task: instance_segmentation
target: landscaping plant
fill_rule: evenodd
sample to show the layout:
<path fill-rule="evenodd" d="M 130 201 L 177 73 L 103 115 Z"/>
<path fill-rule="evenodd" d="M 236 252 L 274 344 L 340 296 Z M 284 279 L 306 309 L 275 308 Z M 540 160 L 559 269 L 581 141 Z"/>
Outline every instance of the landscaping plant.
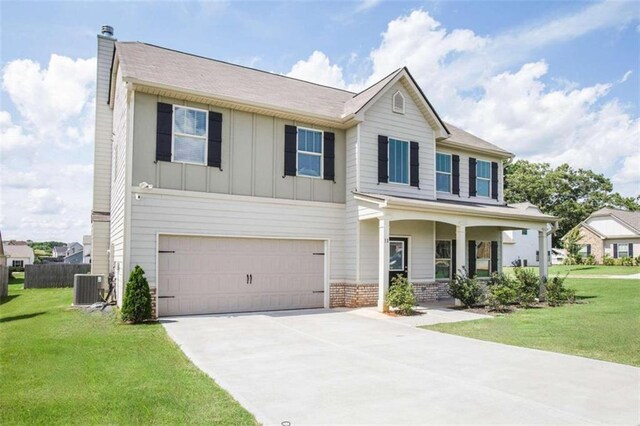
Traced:
<path fill-rule="evenodd" d="M 449 283 L 448 294 L 454 298 L 459 300 L 467 307 L 471 307 L 479 303 L 482 297 L 483 293 L 482 287 L 477 279 L 473 277 L 469 277 L 465 268 L 462 268 L 455 276 L 453 280 Z"/>
<path fill-rule="evenodd" d="M 581 239 L 580 230 L 578 227 L 574 227 L 572 230 L 567 233 L 563 240 L 562 245 L 566 252 L 566 256 L 563 262 L 566 265 L 571 265 L 580 264 L 581 258 L 579 254 L 581 247 L 579 240 Z"/>
<path fill-rule="evenodd" d="M 596 265 L 596 261 L 594 256 L 590 254 L 584 258 L 583 263 L 585 265 Z"/>
<path fill-rule="evenodd" d="M 615 259 L 613 258 L 608 254 L 604 254 L 603 259 L 603 265 L 608 266 L 614 266 L 615 264 Z"/>
<path fill-rule="evenodd" d="M 559 306 L 567 302 L 572 303 L 575 301 L 575 290 L 564 287 L 564 282 L 567 276 L 561 277 L 557 275 L 545 283 L 546 295 L 546 299 L 550 307 L 551 306 Z"/>
<path fill-rule="evenodd" d="M 540 281 L 538 276 L 532 268 L 515 268 L 514 273 L 518 282 L 517 295 L 517 300 L 522 306 L 527 307 L 534 303 L 539 296 Z"/>
<path fill-rule="evenodd" d="M 152 314 L 151 297 L 148 283 L 144 275 L 144 270 L 137 264 L 130 274 L 129 280 L 126 286 L 126 290 L 121 311 L 121 319 L 126 322 L 136 323 L 140 323 L 151 318 Z"/>
<path fill-rule="evenodd" d="M 396 308 L 398 313 L 402 315 L 412 315 L 416 300 L 413 287 L 406 277 L 397 274 L 392 280 L 392 284 L 386 298 L 386 304 L 392 308 Z"/>
<path fill-rule="evenodd" d="M 518 295 L 516 289 L 509 285 L 505 284 L 496 284 L 488 286 L 488 291 L 486 297 L 486 303 L 492 310 L 502 312 L 506 310 L 508 306 L 516 301 Z"/>

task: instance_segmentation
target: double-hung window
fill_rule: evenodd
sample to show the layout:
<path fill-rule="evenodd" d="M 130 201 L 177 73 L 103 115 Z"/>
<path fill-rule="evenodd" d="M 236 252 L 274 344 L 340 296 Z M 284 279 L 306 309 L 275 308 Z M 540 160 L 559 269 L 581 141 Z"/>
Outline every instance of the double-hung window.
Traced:
<path fill-rule="evenodd" d="M 579 254 L 581 257 L 585 257 L 588 256 L 588 246 L 589 245 L 585 244 L 580 247 Z"/>
<path fill-rule="evenodd" d="M 196 164 L 206 164 L 208 111 L 174 105 L 174 109 L 172 161 Z"/>
<path fill-rule="evenodd" d="M 629 256 L 629 244 L 625 244 L 619 244 L 617 245 L 618 249 L 617 250 L 618 258 L 630 257 Z"/>
<path fill-rule="evenodd" d="M 15 267 L 23 267 L 24 265 L 24 261 L 22 260 L 13 260 L 12 262 L 12 266 Z"/>
<path fill-rule="evenodd" d="M 490 277 L 491 255 L 491 241 L 476 241 L 476 277 Z"/>
<path fill-rule="evenodd" d="M 408 184 L 409 182 L 409 142 L 407 141 L 390 138 L 388 140 L 388 169 L 389 182 L 393 183 Z"/>
<path fill-rule="evenodd" d="M 450 154 L 436 153 L 436 188 L 438 192 L 442 192 L 451 193 L 451 185 L 452 157 Z"/>
<path fill-rule="evenodd" d="M 322 145 L 323 133 L 320 131 L 302 128 L 298 128 L 298 132 L 297 169 L 298 176 L 318 177 L 322 177 L 322 154 L 323 156 Z"/>
<path fill-rule="evenodd" d="M 476 188 L 477 196 L 490 197 L 491 175 L 491 163 L 487 161 L 477 160 L 476 165 Z"/>
<path fill-rule="evenodd" d="M 437 240 L 436 243 L 435 274 L 436 279 L 446 279 L 451 278 L 451 269 L 452 247 L 451 241 L 447 240 Z"/>

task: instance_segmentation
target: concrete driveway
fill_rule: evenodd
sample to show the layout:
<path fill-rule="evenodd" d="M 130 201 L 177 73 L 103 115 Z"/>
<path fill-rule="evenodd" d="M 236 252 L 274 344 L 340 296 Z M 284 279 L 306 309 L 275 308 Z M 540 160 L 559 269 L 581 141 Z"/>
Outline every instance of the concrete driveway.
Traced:
<path fill-rule="evenodd" d="M 276 313 L 163 318 L 165 329 L 194 363 L 213 378 L 264 424 L 412 424 L 638 424 L 640 420 L 640 369 L 628 366 L 541 351 L 520 348 L 433 332 L 344 310 L 308 310 Z"/>

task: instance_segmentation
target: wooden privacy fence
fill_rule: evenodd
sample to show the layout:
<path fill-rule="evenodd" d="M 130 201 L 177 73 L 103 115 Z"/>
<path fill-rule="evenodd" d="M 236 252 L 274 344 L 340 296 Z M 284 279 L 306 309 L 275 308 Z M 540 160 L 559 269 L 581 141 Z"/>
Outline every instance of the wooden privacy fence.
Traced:
<path fill-rule="evenodd" d="M 51 264 L 25 265 L 25 274 L 24 289 L 35 288 L 73 287 L 75 274 L 86 274 L 90 272 L 91 264 L 68 264 L 55 263 Z"/>

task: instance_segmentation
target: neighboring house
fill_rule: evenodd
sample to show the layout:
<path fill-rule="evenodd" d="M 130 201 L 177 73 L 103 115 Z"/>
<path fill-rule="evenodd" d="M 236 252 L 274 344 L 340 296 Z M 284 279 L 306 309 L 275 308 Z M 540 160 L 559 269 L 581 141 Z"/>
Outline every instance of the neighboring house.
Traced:
<path fill-rule="evenodd" d="M 4 242 L 3 245 L 3 251 L 6 258 L 6 265 L 12 267 L 22 267 L 33 264 L 35 256 L 32 248 L 27 245 L 17 244 L 13 244 L 10 242 Z"/>
<path fill-rule="evenodd" d="M 566 256 L 566 253 L 564 249 L 553 248 L 551 251 L 551 264 L 554 265 L 560 265 L 564 263 L 564 260 Z"/>
<path fill-rule="evenodd" d="M 602 263 L 603 256 L 608 255 L 613 258 L 634 257 L 640 255 L 640 212 L 633 212 L 610 208 L 602 208 L 592 214 L 585 220 L 578 225 L 580 230 L 582 247 L 580 253 L 583 257 L 593 255 L 597 263 Z"/>
<path fill-rule="evenodd" d="M 529 204 L 507 206 L 503 199 L 503 162 L 513 154 L 441 120 L 406 67 L 397 70 L 364 91 L 355 93 L 138 42 L 116 42 L 109 27 L 98 39 L 94 183 L 92 221 L 92 273 L 114 274 L 119 304 L 122 300 L 126 276 L 136 264 L 144 269 L 160 316 L 323 307 L 377 305 L 381 310 L 391 277 L 404 274 L 413 283 L 419 302 L 446 296 L 447 282 L 457 270 L 464 268 L 481 278 L 501 269 L 501 236 L 504 229 L 530 229 L 551 234 L 557 221 Z M 539 249 L 547 257 L 548 238 L 541 238 Z"/>
<path fill-rule="evenodd" d="M 83 246 L 77 242 L 72 242 L 67 246 L 67 250 L 63 261 L 64 263 L 73 264 L 79 264 L 83 263 L 83 257 L 84 255 L 83 250 Z"/>
<path fill-rule="evenodd" d="M 52 253 L 51 257 L 56 258 L 65 258 L 68 247 L 65 245 L 63 246 L 56 246 L 52 248 Z"/>
<path fill-rule="evenodd" d="M 91 263 L 91 235 L 84 235 L 83 238 L 83 259 L 82 263 L 89 264 Z"/>
<path fill-rule="evenodd" d="M 539 266 L 539 232 L 535 230 L 522 229 L 524 230 L 515 230 L 503 231 L 502 236 L 502 266 Z M 548 264 L 551 265 L 553 256 L 551 248 L 548 252 Z M 547 235 L 547 246 L 552 247 L 551 235 Z"/>

